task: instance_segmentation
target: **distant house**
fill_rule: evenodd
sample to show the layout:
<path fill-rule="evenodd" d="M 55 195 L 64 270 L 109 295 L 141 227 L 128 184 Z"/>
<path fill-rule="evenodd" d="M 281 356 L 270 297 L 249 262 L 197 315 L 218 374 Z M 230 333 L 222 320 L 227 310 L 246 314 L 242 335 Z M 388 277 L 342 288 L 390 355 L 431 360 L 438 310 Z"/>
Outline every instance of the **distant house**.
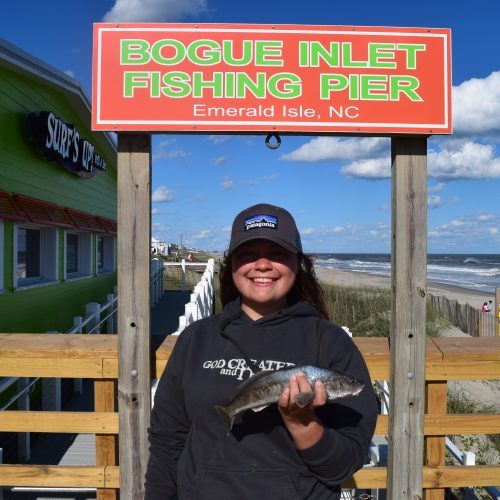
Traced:
<path fill-rule="evenodd" d="M 160 241 L 153 237 L 152 236 L 151 243 L 151 253 L 154 255 L 166 256 L 170 255 L 170 246 L 166 243 Z"/>
<path fill-rule="evenodd" d="M 117 182 L 115 142 L 109 134 L 91 131 L 91 104 L 78 82 L 0 38 L 0 332 L 45 332 L 49 330 L 63 331 L 71 327 L 73 317 L 84 313 L 85 304 L 89 302 L 104 302 L 107 293 L 112 292 L 116 282 L 116 218 Z"/>

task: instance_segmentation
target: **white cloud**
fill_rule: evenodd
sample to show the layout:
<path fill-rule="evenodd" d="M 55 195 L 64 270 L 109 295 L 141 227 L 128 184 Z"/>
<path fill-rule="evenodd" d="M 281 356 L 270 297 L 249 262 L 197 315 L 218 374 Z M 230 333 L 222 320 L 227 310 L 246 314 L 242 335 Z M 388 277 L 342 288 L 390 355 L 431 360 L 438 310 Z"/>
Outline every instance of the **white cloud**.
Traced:
<path fill-rule="evenodd" d="M 70 70 L 66 70 L 64 73 L 70 77 L 73 78 L 75 78 L 75 74 L 74 71 Z"/>
<path fill-rule="evenodd" d="M 192 238 L 195 239 L 205 239 L 213 236 L 214 232 L 212 229 L 204 229 L 206 230 L 202 230 L 197 233 L 192 235 Z"/>
<path fill-rule="evenodd" d="M 500 177 L 500 158 L 495 156 L 495 151 L 492 145 L 464 140 L 445 142 L 440 142 L 441 150 L 428 150 L 428 176 L 441 180 L 472 179 L 483 179 Z M 391 161 L 388 155 L 382 154 L 376 157 L 354 161 L 341 167 L 341 173 L 346 176 L 372 180 L 387 179 L 391 177 Z M 438 182 L 437 184 L 429 188 L 429 192 L 440 192 L 444 187 L 444 182 Z"/>
<path fill-rule="evenodd" d="M 221 185 L 224 190 L 230 189 L 234 189 L 236 186 L 234 182 L 229 178 L 227 178 L 223 181 L 222 180 Z"/>
<path fill-rule="evenodd" d="M 336 226 L 332 227 L 323 225 L 316 227 L 308 227 L 300 229 L 300 234 L 304 236 L 313 236 L 318 235 L 323 236 L 340 233 L 344 231 L 344 227 L 340 226 Z"/>
<path fill-rule="evenodd" d="M 453 88 L 453 107 L 454 137 L 438 137 L 431 139 L 428 155 L 428 176 L 442 181 L 429 188 L 429 192 L 439 193 L 444 187 L 443 180 L 468 179 L 484 179 L 500 177 L 500 157 L 496 155 L 494 144 L 487 144 L 483 139 L 499 137 L 500 131 L 500 71 L 495 71 L 484 79 L 475 78 L 464 82 Z M 373 180 L 390 178 L 390 140 L 386 138 L 355 138 L 319 137 L 309 141 L 290 153 L 283 155 L 281 159 L 287 161 L 307 162 L 338 161 L 345 162 L 340 172 L 345 176 Z M 472 136 L 481 136 L 483 141 L 474 140 Z M 470 138 L 464 139 L 467 134 Z"/>
<path fill-rule="evenodd" d="M 264 182 L 268 182 L 273 181 L 278 179 L 278 175 L 276 174 L 270 174 L 272 175 L 258 177 L 258 178 L 249 179 L 244 181 L 243 184 L 250 185 L 256 185 L 260 184 Z"/>
<path fill-rule="evenodd" d="M 436 193 L 441 192 L 444 188 L 445 187 L 445 183 L 443 182 L 439 182 L 432 186 L 429 186 L 428 189 L 428 193 Z"/>
<path fill-rule="evenodd" d="M 454 132 L 456 134 L 482 134 L 494 132 L 500 132 L 500 71 L 494 71 L 487 77 L 483 79 L 475 78 L 468 80 L 458 86 L 453 88 L 453 109 L 452 107 Z"/>
<path fill-rule="evenodd" d="M 185 151 L 177 149 L 178 150 L 165 151 L 167 150 L 157 150 L 157 151 L 153 153 L 153 160 L 166 159 L 172 159 L 181 158 L 181 159 L 186 157 L 189 155 Z"/>
<path fill-rule="evenodd" d="M 449 222 L 429 229 L 428 234 L 431 243 L 435 244 L 438 243 L 441 248 L 446 248 L 458 250 L 463 250 L 469 241 L 473 241 L 481 247 L 481 242 L 484 251 L 494 251 L 500 243 L 500 234 L 498 230 L 500 223 L 499 217 L 492 214 L 481 213 L 465 216 L 458 219 L 454 219 Z"/>
<path fill-rule="evenodd" d="M 432 196 L 429 196 L 427 201 L 428 207 L 432 209 L 441 206 L 442 202 L 442 200 L 440 196 L 436 195 Z"/>
<path fill-rule="evenodd" d="M 219 144 L 224 142 L 230 139 L 230 136 L 228 135 L 210 135 L 207 137 L 207 141 L 208 140 L 214 144 Z"/>
<path fill-rule="evenodd" d="M 389 154 L 390 144 L 389 139 L 385 138 L 354 138 L 318 137 L 301 146 L 293 152 L 284 155 L 279 159 L 287 161 L 316 162 L 325 161 L 352 160 L 367 158 L 380 154 Z"/>
<path fill-rule="evenodd" d="M 175 194 L 173 190 L 165 186 L 159 186 L 154 192 L 152 196 L 152 201 L 155 202 L 170 202 L 174 200 L 175 198 Z"/>
<path fill-rule="evenodd" d="M 228 164 L 228 158 L 225 156 L 220 156 L 213 158 L 210 160 L 212 164 L 217 166 L 226 164 L 227 162 Z"/>
<path fill-rule="evenodd" d="M 107 12 L 103 18 L 104 22 L 166 22 L 177 21 L 189 16 L 198 16 L 208 12 L 208 7 L 207 0 L 116 0 L 114 6 Z"/>
<path fill-rule="evenodd" d="M 341 173 L 348 177 L 357 177 L 372 180 L 386 178 L 391 178 L 391 164 L 390 157 L 382 157 L 357 161 L 355 161 L 341 168 Z"/>
<path fill-rule="evenodd" d="M 482 144 L 475 142 L 465 141 L 458 144 L 455 140 L 450 147 L 443 143 L 441 151 L 431 151 L 428 153 L 429 171 L 429 176 L 439 179 L 482 179 L 500 177 L 500 158 L 494 156 L 494 149 L 492 145 Z"/>

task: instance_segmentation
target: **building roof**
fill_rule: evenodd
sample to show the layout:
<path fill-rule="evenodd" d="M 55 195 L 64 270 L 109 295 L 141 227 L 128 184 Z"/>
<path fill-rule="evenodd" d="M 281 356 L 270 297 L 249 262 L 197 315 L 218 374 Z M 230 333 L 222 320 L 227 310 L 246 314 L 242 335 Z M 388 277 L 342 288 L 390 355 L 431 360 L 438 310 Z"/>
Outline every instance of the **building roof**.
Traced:
<path fill-rule="evenodd" d="M 78 114 L 87 128 L 91 131 L 91 101 L 86 94 L 79 81 L 74 79 L 68 75 L 26 52 L 4 39 L 0 37 L 0 66 L 40 82 L 64 94 L 70 104 Z M 117 149 L 116 142 L 111 134 L 107 132 L 93 132 L 93 140 L 98 143 L 108 157 L 114 160 L 116 156 Z"/>

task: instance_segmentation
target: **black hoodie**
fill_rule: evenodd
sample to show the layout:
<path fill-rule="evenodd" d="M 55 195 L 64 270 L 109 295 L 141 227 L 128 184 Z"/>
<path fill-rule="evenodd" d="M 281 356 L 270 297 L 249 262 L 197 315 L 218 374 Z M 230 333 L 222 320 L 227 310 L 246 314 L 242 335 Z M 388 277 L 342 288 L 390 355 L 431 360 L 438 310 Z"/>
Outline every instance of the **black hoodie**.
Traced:
<path fill-rule="evenodd" d="M 340 498 L 340 485 L 365 463 L 377 416 L 377 407 L 368 372 L 361 354 L 345 331 L 320 317 L 315 308 L 308 303 L 302 302 L 253 322 L 243 313 L 239 299 L 225 306 L 223 313 L 195 322 L 180 335 L 156 391 L 149 432 L 150 455 L 146 476 L 146 500 L 239 500 L 254 499 L 293 500 L 304 499 L 319 500 Z M 274 404 L 259 412 L 248 411 L 237 417 L 230 433 L 213 406 L 217 404 L 227 404 L 238 386 L 253 373 L 250 366 L 263 370 L 274 370 L 292 365 L 314 365 L 345 372 L 366 381 L 365 387 L 359 396 L 346 398 L 314 410 L 326 429 L 321 440 L 310 448 L 297 450 Z"/>

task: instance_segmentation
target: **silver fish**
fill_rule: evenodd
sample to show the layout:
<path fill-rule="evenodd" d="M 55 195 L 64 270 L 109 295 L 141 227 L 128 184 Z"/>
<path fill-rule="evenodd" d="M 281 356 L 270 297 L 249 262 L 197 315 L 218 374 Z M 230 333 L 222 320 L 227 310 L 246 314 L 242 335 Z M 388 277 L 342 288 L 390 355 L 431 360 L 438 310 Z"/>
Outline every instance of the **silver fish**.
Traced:
<path fill-rule="evenodd" d="M 228 405 L 215 405 L 216 410 L 225 424 L 231 429 L 236 416 L 245 411 L 251 409 L 259 411 L 269 405 L 278 401 L 285 387 L 289 386 L 289 377 L 303 371 L 312 387 L 317 379 L 322 381 L 326 389 L 329 402 L 344 397 L 359 395 L 364 386 L 364 382 L 349 375 L 331 370 L 308 365 L 309 366 L 296 366 L 275 371 L 264 371 L 251 376 L 238 387 L 236 392 Z M 315 391 L 299 393 L 294 401 L 302 408 L 315 398 Z"/>

